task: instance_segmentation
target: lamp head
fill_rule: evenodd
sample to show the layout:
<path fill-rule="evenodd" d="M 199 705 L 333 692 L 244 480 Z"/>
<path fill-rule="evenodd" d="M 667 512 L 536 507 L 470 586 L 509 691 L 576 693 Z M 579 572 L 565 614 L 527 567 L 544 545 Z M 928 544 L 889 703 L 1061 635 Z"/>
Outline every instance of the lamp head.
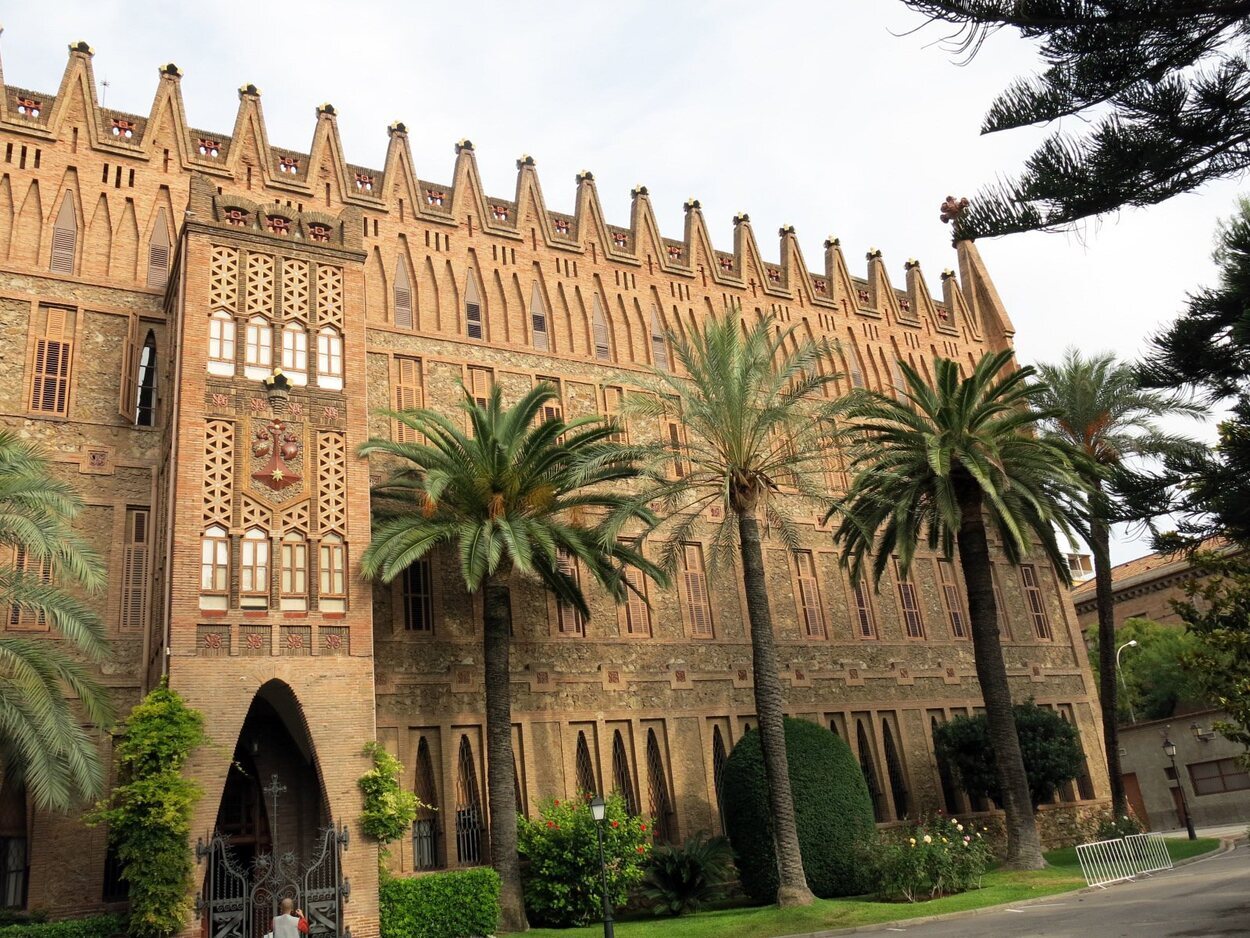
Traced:
<path fill-rule="evenodd" d="M 1176 754 L 1177 748 L 1175 744 L 1167 736 L 1162 743 L 1165 754 L 1170 758 L 1174 758 Z"/>
<path fill-rule="evenodd" d="M 606 816 L 606 804 L 601 795 L 595 795 L 589 805 L 593 820 L 597 822 L 603 822 Z"/>
<path fill-rule="evenodd" d="M 1129 648 L 1130 647 L 1135 647 L 1138 645 L 1138 641 L 1134 639 L 1132 639 L 1127 643 Z"/>

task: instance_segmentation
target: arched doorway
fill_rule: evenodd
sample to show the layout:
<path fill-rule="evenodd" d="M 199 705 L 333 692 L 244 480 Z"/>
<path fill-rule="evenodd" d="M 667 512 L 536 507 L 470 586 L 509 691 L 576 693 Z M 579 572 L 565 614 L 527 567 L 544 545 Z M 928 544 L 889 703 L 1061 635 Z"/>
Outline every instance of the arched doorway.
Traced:
<path fill-rule="evenodd" d="M 331 817 L 318 762 L 298 699 L 288 685 L 275 679 L 262 686 L 254 696 L 236 742 L 223 790 L 212 837 L 197 848 L 197 861 L 205 866 L 198 907 L 204 919 L 204 933 L 225 938 L 260 938 L 270 932 L 280 901 L 289 897 L 306 912 L 312 936 L 339 936 L 346 884 L 341 875 L 340 852 L 347 842 L 346 828 L 337 829 Z"/>

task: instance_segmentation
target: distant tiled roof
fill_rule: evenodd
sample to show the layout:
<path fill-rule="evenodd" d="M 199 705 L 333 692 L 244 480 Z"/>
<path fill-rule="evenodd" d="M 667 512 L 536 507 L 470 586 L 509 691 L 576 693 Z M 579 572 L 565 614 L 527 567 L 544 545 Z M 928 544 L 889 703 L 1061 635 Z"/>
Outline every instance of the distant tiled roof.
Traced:
<path fill-rule="evenodd" d="M 1136 579 L 1152 572 L 1167 568 L 1170 572 L 1189 563 L 1183 552 L 1169 554 L 1153 552 L 1112 567 L 1113 586 L 1117 588 L 1123 585 L 1128 581 Z M 1075 605 L 1093 599 L 1097 587 L 1093 578 L 1078 584 L 1072 591 L 1072 599 Z M 1202 550 L 1218 550 L 1229 545 L 1225 539 L 1216 537 L 1203 542 Z"/>

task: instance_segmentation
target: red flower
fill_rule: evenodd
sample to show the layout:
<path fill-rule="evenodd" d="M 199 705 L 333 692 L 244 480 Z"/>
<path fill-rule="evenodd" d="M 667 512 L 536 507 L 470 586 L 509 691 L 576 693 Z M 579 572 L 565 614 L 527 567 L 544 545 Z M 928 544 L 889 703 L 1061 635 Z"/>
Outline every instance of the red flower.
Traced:
<path fill-rule="evenodd" d="M 647 826 L 644 822 L 644 824 L 640 824 L 639 829 L 642 833 L 647 831 Z"/>
<path fill-rule="evenodd" d="M 640 846 L 636 847 L 636 852 L 639 854 L 643 854 L 645 851 L 645 847 L 640 845 Z"/>
<path fill-rule="evenodd" d="M 614 819 L 611 823 L 612 828 L 618 828 L 619 826 L 619 821 L 615 820 Z"/>
<path fill-rule="evenodd" d="M 550 828 L 556 827 L 553 821 L 548 821 L 547 823 L 547 827 Z"/>
<path fill-rule="evenodd" d="M 560 805 L 560 801 L 557 799 L 555 800 L 554 801 L 554 806 L 558 806 Z"/>

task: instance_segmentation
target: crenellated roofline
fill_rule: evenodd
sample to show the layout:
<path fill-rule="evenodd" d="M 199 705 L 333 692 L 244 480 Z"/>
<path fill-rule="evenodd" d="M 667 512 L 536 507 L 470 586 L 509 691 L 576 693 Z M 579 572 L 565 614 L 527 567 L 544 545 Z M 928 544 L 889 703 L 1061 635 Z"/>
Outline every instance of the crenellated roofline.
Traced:
<path fill-rule="evenodd" d="M 251 83 L 240 86 L 238 112 L 230 135 L 202 130 L 188 124 L 181 92 L 182 71 L 172 62 L 161 66 L 152 106 L 147 117 L 102 107 L 96 99 L 91 46 L 81 41 L 70 44 L 66 68 L 55 96 L 5 84 L 0 99 L 0 130 L 50 142 L 62 141 L 72 129 L 86 131 L 85 144 L 112 157 L 138 161 L 171 160 L 185 173 L 202 173 L 221 185 L 246 183 L 254 195 L 297 199 L 336 215 L 346 205 L 374 215 L 402 215 L 427 224 L 457 226 L 466 222 L 491 235 L 513 239 L 540 238 L 549 249 L 596 255 L 626 266 L 649 266 L 676 278 L 696 278 L 727 288 L 749 289 L 762 301 L 796 301 L 812 307 L 882 318 L 903 326 L 920 327 L 926 322 L 935 333 L 1010 341 L 1015 331 L 976 248 L 971 242 L 957 242 L 959 275 L 943 272 L 941 300 L 935 302 L 914 260 L 904 265 L 905 287 L 893 288 L 880 251 L 868 251 L 865 277 L 850 275 L 837 237 L 824 241 L 824 271 L 808 269 L 792 225 L 780 228 L 778 263 L 764 261 L 747 213 L 734 215 L 732 252 L 718 251 L 714 246 L 698 199 L 686 200 L 683 238 L 665 238 L 660 231 L 646 185 L 632 188 L 629 226 L 612 225 L 605 217 L 592 172 L 577 173 L 573 215 L 548 210 L 533 157 L 518 158 L 516 189 L 510 200 L 485 193 L 471 141 L 458 141 L 449 184 L 422 179 L 413 161 L 406 124 L 396 121 L 387 128 L 389 140 L 383 168 L 375 169 L 347 162 L 338 130 L 336 108 L 327 102 L 316 107 L 311 143 L 306 152 L 270 144 L 259 89 Z"/>

